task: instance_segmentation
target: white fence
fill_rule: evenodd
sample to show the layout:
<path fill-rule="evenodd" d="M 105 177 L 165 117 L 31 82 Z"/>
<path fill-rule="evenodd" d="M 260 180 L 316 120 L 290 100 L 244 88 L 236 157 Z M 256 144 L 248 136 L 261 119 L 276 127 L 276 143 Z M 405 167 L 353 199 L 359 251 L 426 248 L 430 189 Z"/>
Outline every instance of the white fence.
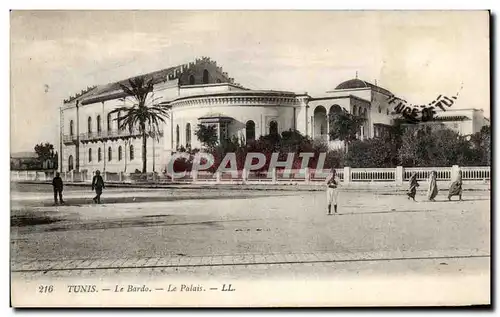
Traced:
<path fill-rule="evenodd" d="M 103 173 L 103 177 L 106 182 L 125 183 L 235 183 L 321 183 L 326 181 L 329 171 L 322 172 L 311 169 L 300 170 L 295 168 L 286 175 L 283 170 L 276 170 L 260 172 L 240 170 L 234 172 L 214 173 L 206 171 L 187 172 L 182 177 L 149 173 L 145 174 Z M 432 171 L 437 171 L 437 181 L 452 181 L 458 176 L 458 171 L 462 171 L 462 180 L 467 181 L 490 181 L 491 167 L 460 167 L 455 165 L 451 167 L 436 167 L 406 168 L 402 167 L 390 168 L 355 168 L 345 167 L 341 169 L 336 169 L 337 175 L 343 183 L 381 182 L 401 184 L 407 181 L 415 172 L 419 181 L 428 179 Z M 54 177 L 55 171 L 11 171 L 11 181 L 50 181 Z M 90 182 L 93 175 L 86 172 L 69 171 L 61 174 L 61 178 L 67 182 Z"/>
<path fill-rule="evenodd" d="M 368 181 L 385 182 L 396 181 L 396 168 L 379 168 L 381 169 L 373 168 L 352 168 L 351 171 L 351 182 L 362 181 Z"/>
<path fill-rule="evenodd" d="M 423 181 L 429 178 L 432 171 L 437 171 L 437 180 L 447 181 L 452 179 L 452 167 L 423 167 L 421 168 L 404 168 L 404 179 L 405 181 L 409 180 L 413 173 L 416 173 L 417 177 L 417 180 Z"/>

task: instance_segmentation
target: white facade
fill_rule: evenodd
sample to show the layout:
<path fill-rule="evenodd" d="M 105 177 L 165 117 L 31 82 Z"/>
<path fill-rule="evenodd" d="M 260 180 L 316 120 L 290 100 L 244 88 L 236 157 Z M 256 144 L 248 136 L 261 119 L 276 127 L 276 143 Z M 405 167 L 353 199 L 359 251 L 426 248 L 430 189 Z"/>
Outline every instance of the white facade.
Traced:
<path fill-rule="evenodd" d="M 147 139 L 147 172 L 164 171 L 170 155 L 182 148 L 202 148 L 195 134 L 199 124 L 216 125 L 220 138 L 234 136 L 247 141 L 272 133 L 279 133 L 290 130 L 296 130 L 307 136 L 325 141 L 332 147 L 338 147 L 341 142 L 330 140 L 328 133 L 329 129 L 328 114 L 342 107 L 354 115 L 363 116 L 366 120 L 358 135 L 360 139 L 379 137 L 394 122 L 388 101 L 391 92 L 358 79 L 350 80 L 340 84 L 335 90 L 313 97 L 308 95 L 282 91 L 263 91 L 249 90 L 235 83 L 211 59 L 203 58 L 192 63 L 141 75 L 154 80 L 153 96 L 169 109 L 169 116 L 161 126 L 159 140 Z M 89 88 L 77 96 L 65 101 L 61 109 L 61 171 L 77 170 L 91 174 L 96 170 L 111 173 L 142 171 L 142 140 L 137 130 L 128 131 L 118 130 L 117 114 L 109 114 L 114 110 L 125 105 L 122 99 L 124 94 L 117 82 L 111 84 Z M 461 134 L 480 129 L 485 118 L 473 112 L 470 123 L 461 126 Z"/>

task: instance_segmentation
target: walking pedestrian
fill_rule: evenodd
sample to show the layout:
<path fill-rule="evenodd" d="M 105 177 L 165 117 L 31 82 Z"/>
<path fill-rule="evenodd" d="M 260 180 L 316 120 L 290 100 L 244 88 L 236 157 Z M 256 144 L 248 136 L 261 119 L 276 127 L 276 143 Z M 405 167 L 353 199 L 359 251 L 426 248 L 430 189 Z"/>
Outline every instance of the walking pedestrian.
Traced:
<path fill-rule="evenodd" d="M 101 171 L 97 170 L 94 177 L 93 176 L 92 185 L 92 190 L 94 190 L 95 188 L 96 195 L 93 199 L 94 203 L 100 204 L 100 197 L 105 186 L 104 187 L 104 182 L 102 176 L 101 178 L 100 172 Z"/>
<path fill-rule="evenodd" d="M 57 206 L 58 202 L 58 198 L 59 196 L 59 201 L 61 204 L 65 204 L 64 203 L 62 196 L 63 186 L 63 182 L 59 172 L 56 172 L 55 176 L 52 181 L 53 190 L 54 196 L 54 202 Z"/>
<path fill-rule="evenodd" d="M 415 201 L 416 190 L 419 185 L 417 181 L 417 175 L 416 173 L 412 173 L 414 174 L 410 177 L 409 184 L 409 189 L 407 193 L 408 197 L 408 199 L 412 198 Z"/>
<path fill-rule="evenodd" d="M 454 196 L 458 195 L 461 202 L 462 198 L 462 170 L 461 172 L 459 169 L 457 178 L 451 185 L 449 191 L 448 199 L 451 201 L 451 197 Z"/>
<path fill-rule="evenodd" d="M 429 201 L 435 201 L 435 197 L 436 197 L 438 193 L 437 182 L 437 173 L 436 171 L 432 171 L 430 174 L 429 183 L 428 194 L 427 194 Z"/>
<path fill-rule="evenodd" d="M 334 209 L 334 213 L 337 214 L 338 189 L 337 189 L 341 181 L 337 178 L 335 169 L 332 169 L 332 174 L 331 178 L 327 181 L 327 197 L 328 211 L 328 215 L 331 215 L 331 206 L 333 203 Z"/>

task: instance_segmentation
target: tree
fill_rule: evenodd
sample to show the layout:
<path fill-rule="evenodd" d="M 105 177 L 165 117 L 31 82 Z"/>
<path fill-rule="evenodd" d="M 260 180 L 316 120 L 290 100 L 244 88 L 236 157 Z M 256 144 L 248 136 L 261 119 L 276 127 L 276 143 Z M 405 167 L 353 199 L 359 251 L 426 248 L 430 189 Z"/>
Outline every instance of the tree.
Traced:
<path fill-rule="evenodd" d="M 152 79 L 147 80 L 143 75 L 129 80 L 128 85 L 120 84 L 120 87 L 127 96 L 123 101 L 132 101 L 133 105 L 120 107 L 113 110 L 112 113 L 123 113 L 122 117 L 116 118 L 119 128 L 132 130 L 137 126 L 142 138 L 142 161 L 143 159 L 142 173 L 146 173 L 147 169 L 147 138 L 152 137 L 159 138 L 159 123 L 165 123 L 165 118 L 169 117 L 167 109 L 155 103 L 156 99 L 147 99 L 151 96 L 154 87 Z"/>
<path fill-rule="evenodd" d="M 479 132 L 470 135 L 470 139 L 471 147 L 476 153 L 475 154 L 480 157 L 479 159 L 479 165 L 491 165 L 491 130 L 489 126 L 483 126 Z"/>
<path fill-rule="evenodd" d="M 346 155 L 346 165 L 351 167 L 376 168 L 387 168 L 396 166 L 393 158 L 397 157 L 397 151 L 390 142 L 385 139 L 379 138 L 375 138 L 361 141 L 357 140 L 352 142 L 350 150 Z"/>
<path fill-rule="evenodd" d="M 49 159 L 54 159 L 55 157 L 54 146 L 47 142 L 46 143 L 42 143 L 35 145 L 34 149 L 37 155 L 38 155 L 38 159 L 42 162 L 43 162 Z"/>
<path fill-rule="evenodd" d="M 330 128 L 329 135 L 332 139 L 336 140 L 337 139 L 343 141 L 344 143 L 345 152 L 347 153 L 349 144 L 353 141 L 357 139 L 356 135 L 365 120 L 364 118 L 349 113 L 346 109 L 342 109 L 329 115 L 329 124 Z"/>
<path fill-rule="evenodd" d="M 482 165 L 483 156 L 481 150 L 474 146 L 474 141 L 467 141 L 468 138 L 460 135 L 454 131 L 446 128 L 438 127 L 432 128 L 429 126 L 418 126 L 415 128 L 410 128 L 405 131 L 402 137 L 402 145 L 399 151 L 399 157 L 403 166 L 430 166 L 428 167 L 459 165 L 463 166 Z"/>
<path fill-rule="evenodd" d="M 210 125 L 198 124 L 197 129 L 195 132 L 195 134 L 200 142 L 207 148 L 209 149 L 213 149 L 218 143 L 218 139 L 217 130 L 216 126 L 212 125 Z"/>
<path fill-rule="evenodd" d="M 491 130 L 490 126 L 483 126 L 480 132 L 481 136 L 481 146 L 484 152 L 484 161 L 486 165 L 490 166 L 491 164 Z"/>
<path fill-rule="evenodd" d="M 46 143 L 42 143 L 35 145 L 34 149 L 36 153 L 38 156 L 37 160 L 36 165 L 42 167 L 40 168 L 44 168 L 44 164 L 45 162 L 50 161 L 49 165 L 46 167 L 57 169 L 58 167 L 58 156 L 57 152 L 54 151 L 54 146 L 47 142 Z"/>

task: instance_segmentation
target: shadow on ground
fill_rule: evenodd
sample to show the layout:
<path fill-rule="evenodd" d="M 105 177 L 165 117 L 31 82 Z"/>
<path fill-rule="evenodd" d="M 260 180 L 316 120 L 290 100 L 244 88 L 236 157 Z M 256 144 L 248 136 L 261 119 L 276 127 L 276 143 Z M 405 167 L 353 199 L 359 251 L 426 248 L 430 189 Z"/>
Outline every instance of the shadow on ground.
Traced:
<path fill-rule="evenodd" d="M 195 195 L 187 196 L 180 195 L 176 196 L 159 196 L 149 197 L 145 196 L 133 197 L 133 192 L 127 197 L 111 197 L 101 196 L 101 204 L 136 203 L 142 203 L 178 201 L 185 200 L 195 200 L 226 199 L 247 199 L 274 196 L 281 196 L 294 195 L 294 193 L 280 193 L 272 194 L 266 193 L 254 195 L 248 195 L 242 194 L 238 195 L 226 196 L 222 194 L 214 195 L 208 195 L 200 193 L 199 197 Z M 93 196 L 89 196 L 88 198 L 77 198 L 65 199 L 63 206 L 74 206 L 91 205 L 95 204 L 92 200 Z M 23 207 L 46 207 L 55 206 L 54 202 L 46 200 L 47 201 L 26 201 L 18 202 L 17 205 Z"/>

